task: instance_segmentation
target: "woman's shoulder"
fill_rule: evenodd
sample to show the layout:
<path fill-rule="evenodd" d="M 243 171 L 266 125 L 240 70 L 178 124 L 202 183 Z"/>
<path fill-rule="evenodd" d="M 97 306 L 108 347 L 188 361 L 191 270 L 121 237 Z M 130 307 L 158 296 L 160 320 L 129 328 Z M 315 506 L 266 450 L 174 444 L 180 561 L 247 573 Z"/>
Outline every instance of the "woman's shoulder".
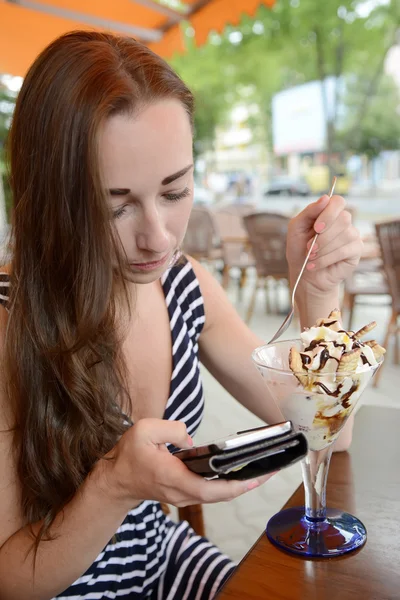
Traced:
<path fill-rule="evenodd" d="M 204 322 L 204 305 L 201 286 L 194 268 L 190 257 L 182 256 L 179 260 L 166 274 L 162 282 L 168 308 L 174 311 L 179 309 L 191 331 L 194 325 L 198 334 L 202 330 Z"/>
<path fill-rule="evenodd" d="M 182 292 L 186 288 L 193 287 L 193 282 L 196 281 L 196 275 L 190 260 L 189 260 L 187 256 L 182 254 L 176 261 L 163 275 L 162 280 L 163 285 L 170 289 L 172 291 Z"/>
<path fill-rule="evenodd" d="M 215 278 L 199 261 L 188 255 L 187 254 L 186 259 L 187 263 L 189 264 L 194 276 L 198 282 L 199 285 L 203 293 L 207 294 L 209 289 L 213 289 L 215 285 L 219 285 Z"/>
<path fill-rule="evenodd" d="M 221 317 L 225 315 L 232 315 L 232 305 L 221 285 L 214 275 L 195 259 L 189 256 L 188 257 L 200 287 L 203 300 L 206 323 L 204 328 L 204 332 L 214 325 L 221 322 Z"/>

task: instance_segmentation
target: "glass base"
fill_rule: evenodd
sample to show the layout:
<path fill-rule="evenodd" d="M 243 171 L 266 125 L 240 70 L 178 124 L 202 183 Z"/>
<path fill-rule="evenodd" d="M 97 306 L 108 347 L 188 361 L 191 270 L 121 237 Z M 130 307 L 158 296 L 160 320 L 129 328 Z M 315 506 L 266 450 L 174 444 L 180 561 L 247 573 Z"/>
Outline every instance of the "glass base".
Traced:
<path fill-rule="evenodd" d="M 276 546 L 288 552 L 307 558 L 318 558 L 339 556 L 357 549 L 365 544 L 367 536 L 366 529 L 362 522 L 350 514 L 334 509 L 326 509 L 326 519 L 314 521 L 305 517 L 305 507 L 296 507 L 281 511 L 273 516 L 269 521 L 266 528 L 267 537 Z"/>

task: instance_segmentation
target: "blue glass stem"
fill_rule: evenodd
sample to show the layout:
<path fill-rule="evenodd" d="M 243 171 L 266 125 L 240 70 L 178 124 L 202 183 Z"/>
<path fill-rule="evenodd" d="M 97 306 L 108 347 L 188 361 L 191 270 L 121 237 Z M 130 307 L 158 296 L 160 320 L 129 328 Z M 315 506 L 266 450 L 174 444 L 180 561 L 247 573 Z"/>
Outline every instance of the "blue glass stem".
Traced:
<path fill-rule="evenodd" d="M 305 514 L 307 519 L 311 521 L 320 521 L 326 519 L 326 489 L 327 479 L 330 461 L 334 444 L 331 444 L 322 450 L 316 451 L 309 451 L 307 455 L 301 463 L 302 467 L 303 482 L 305 491 Z"/>

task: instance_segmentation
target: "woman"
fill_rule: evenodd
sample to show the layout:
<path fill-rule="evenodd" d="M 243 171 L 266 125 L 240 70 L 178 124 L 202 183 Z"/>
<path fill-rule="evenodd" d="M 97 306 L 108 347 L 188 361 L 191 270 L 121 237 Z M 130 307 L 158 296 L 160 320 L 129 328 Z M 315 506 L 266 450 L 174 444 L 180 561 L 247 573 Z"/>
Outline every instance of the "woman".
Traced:
<path fill-rule="evenodd" d="M 11 178 L 14 199 L 12 263 L 2 270 L 1 350 L 3 386 L 0 405 L 0 479 L 3 485 L 0 500 L 0 599 L 98 598 L 211 599 L 232 570 L 233 564 L 207 541 L 195 535 L 185 522 L 177 525 L 162 514 L 159 501 L 179 505 L 230 500 L 268 479 L 247 482 L 206 481 L 192 473 L 168 451 L 166 444 L 187 449 L 201 419 L 204 404 L 197 357 L 242 404 L 269 423 L 278 418 L 272 401 L 266 403 L 264 382 L 250 363 L 251 351 L 262 342 L 238 318 L 218 284 L 196 261 L 185 257 L 174 266 L 191 211 L 193 187 L 192 127 L 193 99 L 189 90 L 165 62 L 137 42 L 101 33 L 75 32 L 56 40 L 39 56 L 26 77 L 18 99 L 10 136 Z M 362 244 L 340 197 L 320 199 L 290 223 L 288 254 L 292 278 L 298 273 L 308 243 L 315 231 L 323 232 L 299 291 L 299 306 L 303 326 L 338 306 L 338 286 L 358 262 Z"/>

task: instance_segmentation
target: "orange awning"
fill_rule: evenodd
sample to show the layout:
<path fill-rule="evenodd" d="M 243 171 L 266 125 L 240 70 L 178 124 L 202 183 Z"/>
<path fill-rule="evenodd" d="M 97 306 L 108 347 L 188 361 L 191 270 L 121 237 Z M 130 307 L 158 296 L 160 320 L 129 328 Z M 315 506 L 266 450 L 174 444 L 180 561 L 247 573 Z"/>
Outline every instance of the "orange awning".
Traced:
<path fill-rule="evenodd" d="M 0 0 L 0 73 L 5 73 L 23 76 L 39 52 L 49 43 L 61 34 L 74 29 L 104 29 L 129 35 L 144 42 L 156 52 L 166 58 L 184 50 L 183 38 L 180 23 L 188 20 L 194 29 L 196 41 L 199 45 L 205 42 L 210 31 L 221 32 L 226 24 L 236 25 L 244 14 L 253 15 L 260 4 L 271 7 L 276 0 L 180 0 L 181 10 L 172 10 L 156 0 L 85 0 Z"/>

